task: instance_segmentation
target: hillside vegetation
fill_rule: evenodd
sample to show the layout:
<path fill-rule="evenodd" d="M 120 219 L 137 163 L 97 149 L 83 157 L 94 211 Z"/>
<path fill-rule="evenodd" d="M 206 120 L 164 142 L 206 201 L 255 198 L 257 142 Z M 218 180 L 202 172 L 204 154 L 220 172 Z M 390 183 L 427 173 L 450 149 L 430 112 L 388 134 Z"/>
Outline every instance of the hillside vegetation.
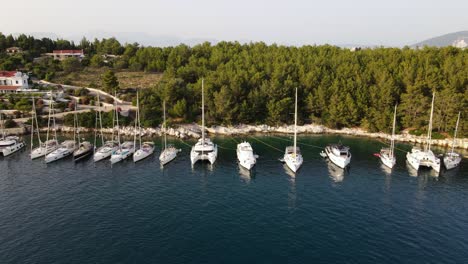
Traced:
<path fill-rule="evenodd" d="M 407 128 L 424 129 L 428 122 L 432 92 L 436 92 L 436 106 L 434 118 L 434 129 L 440 132 L 453 132 L 458 111 L 462 111 L 462 117 L 466 117 L 468 107 L 468 51 L 450 47 L 443 48 L 403 49 L 389 48 L 364 49 L 356 52 L 332 46 L 313 46 L 291 47 L 260 43 L 240 44 L 236 42 L 221 42 L 213 46 L 207 43 L 191 47 L 184 45 L 164 48 L 154 47 L 140 47 L 137 43 L 122 45 L 115 39 L 96 40 L 92 43 L 84 39 L 78 45 L 64 40 L 52 41 L 22 36 L 7 43 L 8 36 L 0 35 L 0 50 L 13 44 L 29 51 L 29 55 L 55 48 L 83 48 L 89 57 L 70 70 L 66 63 L 51 62 L 47 65 L 38 65 L 28 62 L 27 58 L 18 62 L 16 66 L 47 74 L 55 75 L 52 71 L 78 72 L 86 67 L 123 69 L 133 71 L 164 72 L 162 79 L 156 84 L 142 92 L 142 117 L 146 125 L 159 125 L 161 118 L 162 101 L 166 99 L 170 117 L 183 122 L 198 120 L 200 113 L 201 89 L 201 78 L 205 79 L 207 114 L 208 122 L 217 124 L 258 123 L 279 124 L 292 122 L 294 88 L 299 87 L 300 122 L 314 122 L 333 127 L 361 127 L 374 131 L 390 131 L 393 106 L 398 103 L 398 129 Z M 12 60 L 4 55 L 0 57 L 0 67 L 11 68 Z M 118 56 L 111 61 L 105 62 L 100 59 L 102 54 L 113 54 Z M 466 133 L 466 125 L 462 122 L 462 133 Z"/>

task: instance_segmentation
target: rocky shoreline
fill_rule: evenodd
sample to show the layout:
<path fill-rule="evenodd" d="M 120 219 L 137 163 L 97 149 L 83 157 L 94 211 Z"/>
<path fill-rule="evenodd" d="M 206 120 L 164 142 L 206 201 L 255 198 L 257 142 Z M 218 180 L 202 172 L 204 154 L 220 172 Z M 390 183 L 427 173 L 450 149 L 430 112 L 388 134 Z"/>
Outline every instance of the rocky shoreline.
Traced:
<path fill-rule="evenodd" d="M 213 126 L 206 129 L 209 134 L 231 136 L 237 135 L 260 134 L 294 134 L 294 126 L 288 126 L 247 125 L 227 126 Z M 298 126 L 298 134 L 336 134 L 357 136 L 388 140 L 392 136 L 384 133 L 371 133 L 359 128 L 331 129 L 321 125 L 307 124 L 302 126 Z M 197 139 L 201 137 L 201 130 L 199 124 L 186 124 L 173 128 L 168 128 L 168 135 L 182 139 L 194 138 Z M 407 131 L 394 136 L 396 141 L 416 144 L 421 144 L 425 142 L 425 137 L 410 135 Z M 142 136 L 161 136 L 163 131 L 159 128 L 143 128 Z M 445 147 L 451 146 L 453 139 L 434 139 L 432 144 L 436 146 Z M 456 139 L 455 148 L 468 150 L 468 138 Z M 125 136 L 134 136 L 134 127 L 122 127 L 121 134 Z M 67 127 L 61 126 L 59 130 L 66 133 L 73 133 L 73 127 Z M 81 132 L 93 132 L 93 129 L 80 128 Z M 102 131 L 107 134 L 112 133 L 112 129 L 107 128 Z"/>

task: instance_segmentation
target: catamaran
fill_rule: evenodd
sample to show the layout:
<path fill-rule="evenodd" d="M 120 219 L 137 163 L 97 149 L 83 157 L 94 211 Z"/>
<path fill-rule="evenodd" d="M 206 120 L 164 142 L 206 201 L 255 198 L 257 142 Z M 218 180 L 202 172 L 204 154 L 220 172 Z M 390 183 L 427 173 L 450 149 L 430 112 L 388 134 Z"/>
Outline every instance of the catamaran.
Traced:
<path fill-rule="evenodd" d="M 208 160 L 212 165 L 216 160 L 218 152 L 218 146 L 211 141 L 210 139 L 205 137 L 205 130 L 204 107 L 204 81 L 202 78 L 202 127 L 201 131 L 202 135 L 202 138 L 198 140 L 198 142 L 192 147 L 190 156 L 192 165 L 194 165 L 197 161 L 202 160 Z"/>
<path fill-rule="evenodd" d="M 118 146 L 117 150 L 113 151 L 111 157 L 110 162 L 111 160 L 111 164 L 114 164 L 121 161 L 126 159 L 132 155 L 135 151 L 135 146 L 133 141 L 126 141 L 123 143 L 121 143 L 120 135 L 119 116 L 118 108 L 116 102 L 117 101 L 113 101 L 115 102 L 116 119 L 117 131 L 117 138 Z"/>
<path fill-rule="evenodd" d="M 244 168 L 248 170 L 252 169 L 256 163 L 256 156 L 253 152 L 253 148 L 249 142 L 244 141 L 244 142 L 238 144 L 236 152 L 237 152 L 237 158 L 239 162 L 240 165 Z"/>
<path fill-rule="evenodd" d="M 79 125 L 77 114 L 77 102 L 75 102 L 75 129 L 76 133 L 75 134 L 77 138 L 78 142 L 78 147 L 73 153 L 73 157 L 75 161 L 78 161 L 83 159 L 87 157 L 93 153 L 94 147 L 89 141 L 81 141 L 79 133 L 80 130 Z"/>
<path fill-rule="evenodd" d="M 7 136 L 5 135 L 4 126 L 4 122 L 2 119 L 2 115 L 0 112 L 0 153 L 4 156 L 8 156 L 18 151 L 24 147 L 25 147 L 25 144 L 19 137 L 15 136 Z"/>
<path fill-rule="evenodd" d="M 390 168 L 394 168 L 393 167 L 396 163 L 396 158 L 394 154 L 394 143 L 396 119 L 396 114 L 397 106 L 395 105 L 394 115 L 392 133 L 391 139 L 391 143 L 389 148 L 382 148 L 379 154 L 377 154 L 384 165 Z"/>
<path fill-rule="evenodd" d="M 289 169 L 293 171 L 295 173 L 301 166 L 303 162 L 303 158 L 301 154 L 300 149 L 297 145 L 297 89 L 296 87 L 295 96 L 295 113 L 294 134 L 294 144 L 295 145 L 286 147 L 284 157 L 283 159 Z"/>
<path fill-rule="evenodd" d="M 154 142 L 144 142 L 142 143 L 141 135 L 142 133 L 140 117 L 139 95 L 137 91 L 137 109 L 135 121 L 134 142 L 134 146 L 136 146 L 136 140 L 137 126 L 138 124 L 138 129 L 139 143 L 140 149 L 139 149 L 134 153 L 133 158 L 134 162 L 137 162 L 146 158 L 153 154 L 155 149 Z"/>
<path fill-rule="evenodd" d="M 333 164 L 334 164 L 341 168 L 346 168 L 349 164 L 351 160 L 352 154 L 351 156 L 350 148 L 341 144 L 331 144 L 325 147 L 325 154 Z"/>
<path fill-rule="evenodd" d="M 437 172 L 441 171 L 440 170 L 440 160 L 431 150 L 431 136 L 432 132 L 433 112 L 434 108 L 435 92 L 433 94 L 431 108 L 430 118 L 426 143 L 423 150 L 417 147 L 413 147 L 411 151 L 407 153 L 406 157 L 409 164 L 416 170 L 418 170 L 420 166 L 430 167 Z"/>
<path fill-rule="evenodd" d="M 459 112 L 457 121 L 453 138 L 451 151 L 445 154 L 443 158 L 444 166 L 445 166 L 447 170 L 453 169 L 459 165 L 462 159 L 462 158 L 461 154 L 454 152 L 455 142 L 457 134 L 458 127 L 460 119 L 460 115 L 461 113 Z"/>
<path fill-rule="evenodd" d="M 31 127 L 31 159 L 39 158 L 45 156 L 50 153 L 57 149 L 59 145 L 56 134 L 55 124 L 54 109 L 53 111 L 54 104 L 52 99 L 49 106 L 48 117 L 48 125 L 47 130 L 46 141 L 43 143 L 40 137 L 39 125 L 37 119 L 37 114 L 35 106 L 34 97 L 33 99 L 33 115 Z M 39 145 L 38 147 L 33 149 L 33 139 L 34 123 L 36 124 L 36 128 Z M 51 126 L 51 119 L 53 126 L 54 130 L 53 139 L 49 139 L 50 132 Z"/>
<path fill-rule="evenodd" d="M 166 115 L 165 102 L 164 100 L 163 107 L 163 123 L 164 143 L 164 148 L 159 157 L 159 158 L 161 165 L 164 165 L 170 162 L 176 158 L 178 152 L 182 151 L 181 150 L 176 148 L 172 145 L 167 145 L 167 134 Z"/>
<path fill-rule="evenodd" d="M 101 145 L 94 153 L 93 157 L 94 163 L 108 158 L 112 155 L 112 153 L 118 149 L 118 143 L 114 139 L 114 129 L 112 129 L 112 136 L 111 140 L 106 142 L 104 136 L 103 132 L 102 119 L 102 114 L 99 94 L 98 93 L 97 98 L 98 111 L 96 111 L 96 115 L 95 136 L 94 146 L 97 146 L 98 130 L 98 123 L 99 125 L 99 136 L 101 140 Z M 115 124 L 115 115 L 118 114 L 115 108 L 113 112 L 113 128 Z"/>

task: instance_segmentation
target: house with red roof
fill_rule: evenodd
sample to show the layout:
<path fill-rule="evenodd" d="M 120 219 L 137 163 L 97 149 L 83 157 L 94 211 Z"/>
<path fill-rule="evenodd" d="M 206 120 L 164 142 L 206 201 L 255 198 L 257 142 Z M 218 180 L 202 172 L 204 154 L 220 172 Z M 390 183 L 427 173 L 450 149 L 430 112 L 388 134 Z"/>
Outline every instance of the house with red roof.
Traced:
<path fill-rule="evenodd" d="M 30 91 L 28 81 L 29 76 L 26 74 L 19 71 L 0 71 L 0 93 L 15 93 L 17 92 Z"/>
<path fill-rule="evenodd" d="M 61 61 L 67 58 L 72 58 L 72 57 L 76 58 L 81 61 L 84 57 L 84 51 L 82 50 L 55 50 L 51 53 L 46 53 L 45 56 L 50 57 L 51 57 L 55 60 L 59 60 Z"/>

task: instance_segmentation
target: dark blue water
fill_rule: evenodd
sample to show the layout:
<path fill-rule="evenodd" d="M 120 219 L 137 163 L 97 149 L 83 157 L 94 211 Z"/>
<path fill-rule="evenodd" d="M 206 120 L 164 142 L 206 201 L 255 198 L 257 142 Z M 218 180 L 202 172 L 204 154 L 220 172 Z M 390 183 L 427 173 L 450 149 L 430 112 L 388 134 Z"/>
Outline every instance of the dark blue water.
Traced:
<path fill-rule="evenodd" d="M 333 136 L 303 136 L 298 139 L 305 144 L 323 146 L 327 143 L 340 141 L 351 146 L 353 158 L 349 171 L 344 172 L 329 164 L 318 155 L 320 149 L 303 145 L 304 165 L 296 176 L 292 177 L 278 160 L 282 153 L 250 137 L 254 149 L 260 156 L 254 173 L 249 175 L 239 170 L 234 149 L 236 143 L 230 138 L 214 138 L 221 147 L 216 165 L 197 164 L 192 170 L 189 159 L 189 147 L 177 141 L 173 141 L 183 150 L 175 161 L 162 170 L 157 161 L 159 150 L 153 158 L 136 164 L 130 161 L 112 166 L 107 162 L 95 164 L 90 160 L 74 164 L 70 158 L 46 166 L 41 160 L 29 161 L 28 150 L 6 158 L 0 157 L 0 263 L 468 263 L 468 163 L 465 159 L 459 168 L 435 178 L 428 169 L 412 176 L 408 173 L 403 152 L 398 152 L 398 162 L 393 171 L 385 171 L 372 154 L 380 149 L 381 143 L 369 139 Z M 258 136 L 260 140 L 281 150 L 288 144 L 284 139 Z M 410 149 L 407 145 L 397 145 L 403 149 Z"/>

